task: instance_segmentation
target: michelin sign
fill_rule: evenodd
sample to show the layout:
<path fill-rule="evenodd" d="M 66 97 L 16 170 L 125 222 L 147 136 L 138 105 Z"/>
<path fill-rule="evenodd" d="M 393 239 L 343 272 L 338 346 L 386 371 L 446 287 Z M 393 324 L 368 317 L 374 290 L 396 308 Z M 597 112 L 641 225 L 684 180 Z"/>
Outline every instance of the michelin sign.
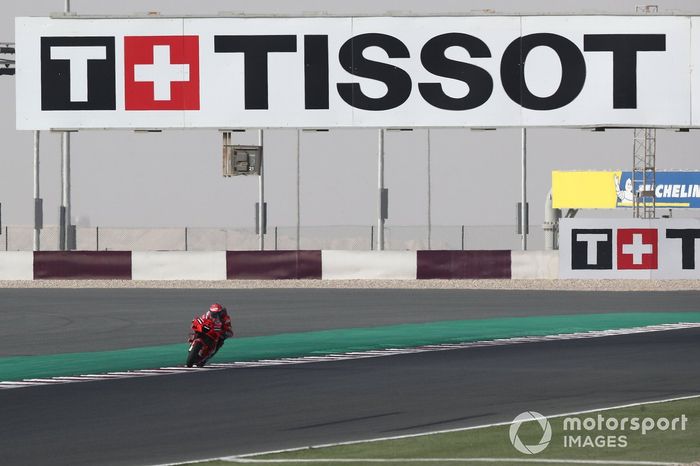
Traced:
<path fill-rule="evenodd" d="M 700 171 L 656 171 L 656 186 L 644 186 L 641 181 L 634 182 L 632 172 L 626 171 L 552 171 L 552 195 L 554 208 L 573 208 L 610 209 L 622 207 L 632 207 L 635 192 L 654 190 L 655 194 L 657 207 L 672 208 L 700 208 Z"/>

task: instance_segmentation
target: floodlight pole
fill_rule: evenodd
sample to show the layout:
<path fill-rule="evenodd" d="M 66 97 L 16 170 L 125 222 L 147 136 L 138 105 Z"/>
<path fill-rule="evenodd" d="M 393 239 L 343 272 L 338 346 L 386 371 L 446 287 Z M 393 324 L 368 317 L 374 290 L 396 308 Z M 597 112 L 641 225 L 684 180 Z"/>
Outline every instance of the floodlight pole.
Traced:
<path fill-rule="evenodd" d="M 68 250 L 70 243 L 69 239 L 70 233 L 70 165 L 70 132 L 62 132 L 61 136 L 62 152 L 61 150 L 62 157 L 61 174 L 62 198 L 60 212 L 61 214 L 60 229 L 61 227 L 60 238 L 61 243 L 60 250 Z"/>
<path fill-rule="evenodd" d="M 39 207 L 40 187 L 39 169 L 40 167 L 40 131 L 34 130 L 34 148 L 33 153 L 34 157 L 33 162 L 33 184 L 34 206 L 34 221 L 33 244 L 33 251 L 40 251 L 40 230 L 38 221 L 40 213 L 38 211 Z"/>
<path fill-rule="evenodd" d="M 265 219 L 264 215 L 265 211 L 264 206 L 264 166 L 263 157 L 259 159 L 260 164 L 259 187 L 258 219 L 259 243 L 259 250 L 262 251 L 265 249 L 264 242 L 264 235 Z M 258 144 L 261 148 L 261 154 L 262 152 L 263 140 L 264 138 L 262 129 L 258 129 Z"/>
<path fill-rule="evenodd" d="M 428 250 L 432 250 L 431 243 L 432 230 L 431 191 L 431 134 L 431 130 L 427 128 L 427 211 L 428 233 Z"/>
<path fill-rule="evenodd" d="M 301 137 L 301 129 L 297 129 L 296 163 L 297 172 L 296 195 L 297 206 L 296 233 L 296 247 L 297 251 L 300 250 L 300 222 L 301 218 L 300 211 L 301 206 L 300 197 L 300 176 L 301 178 L 300 161 Z"/>
<path fill-rule="evenodd" d="M 71 210 L 70 193 L 71 189 L 70 182 L 70 133 L 64 130 L 61 134 L 62 153 L 61 182 L 62 200 L 60 210 L 60 233 L 59 231 L 60 250 L 68 250 L 70 245 L 70 228 Z M 65 0 L 64 11 L 66 14 L 70 13 L 70 0 Z"/>
<path fill-rule="evenodd" d="M 527 220 L 526 216 L 527 210 L 527 174 L 526 170 L 527 150 L 527 129 L 523 127 L 521 131 L 521 147 L 522 163 L 521 167 L 522 179 L 521 185 L 522 189 L 521 197 L 521 222 L 522 246 L 523 251 L 527 251 Z"/>
<path fill-rule="evenodd" d="M 378 132 L 378 207 L 377 211 L 378 217 L 377 221 L 378 225 L 377 244 L 377 250 L 381 251 L 384 250 L 384 230 L 385 222 L 383 214 L 383 202 L 382 204 L 384 185 L 384 160 L 385 138 L 385 134 L 383 129 L 379 129 Z"/>

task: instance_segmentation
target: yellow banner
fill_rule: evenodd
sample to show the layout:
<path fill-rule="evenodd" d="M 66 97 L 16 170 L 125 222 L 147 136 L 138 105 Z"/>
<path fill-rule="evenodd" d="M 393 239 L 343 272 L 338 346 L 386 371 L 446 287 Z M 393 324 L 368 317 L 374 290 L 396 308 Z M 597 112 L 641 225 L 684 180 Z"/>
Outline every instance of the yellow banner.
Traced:
<path fill-rule="evenodd" d="M 613 209 L 627 204 L 625 193 L 619 195 L 623 197 L 618 204 L 618 191 L 620 191 L 620 183 L 621 171 L 552 171 L 552 195 L 554 208 L 566 208 Z M 628 204 L 632 206 L 631 196 Z M 631 195 L 631 179 L 629 192 Z M 626 180 L 622 180 L 623 186 Z"/>

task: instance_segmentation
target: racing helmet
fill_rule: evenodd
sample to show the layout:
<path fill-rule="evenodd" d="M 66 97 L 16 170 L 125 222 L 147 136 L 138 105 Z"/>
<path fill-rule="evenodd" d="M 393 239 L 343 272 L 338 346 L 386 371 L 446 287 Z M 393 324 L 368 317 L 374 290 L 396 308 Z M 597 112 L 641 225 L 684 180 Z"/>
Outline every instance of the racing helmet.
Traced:
<path fill-rule="evenodd" d="M 222 305 L 218 303 L 213 303 L 209 308 L 209 310 L 207 314 L 210 318 L 214 318 L 219 320 L 223 318 L 226 314 L 226 310 Z"/>

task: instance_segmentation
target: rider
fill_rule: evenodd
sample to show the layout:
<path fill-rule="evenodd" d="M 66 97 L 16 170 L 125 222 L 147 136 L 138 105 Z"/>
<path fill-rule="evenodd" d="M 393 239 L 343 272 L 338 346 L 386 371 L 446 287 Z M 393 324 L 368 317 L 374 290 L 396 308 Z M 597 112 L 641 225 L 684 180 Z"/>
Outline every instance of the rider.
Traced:
<path fill-rule="evenodd" d="M 214 303 L 209 308 L 208 312 L 203 315 L 202 318 L 211 318 L 216 323 L 220 323 L 222 327 L 220 335 L 215 353 L 223 346 L 225 339 L 233 336 L 232 326 L 230 317 L 228 314 L 227 309 L 220 304 Z"/>

